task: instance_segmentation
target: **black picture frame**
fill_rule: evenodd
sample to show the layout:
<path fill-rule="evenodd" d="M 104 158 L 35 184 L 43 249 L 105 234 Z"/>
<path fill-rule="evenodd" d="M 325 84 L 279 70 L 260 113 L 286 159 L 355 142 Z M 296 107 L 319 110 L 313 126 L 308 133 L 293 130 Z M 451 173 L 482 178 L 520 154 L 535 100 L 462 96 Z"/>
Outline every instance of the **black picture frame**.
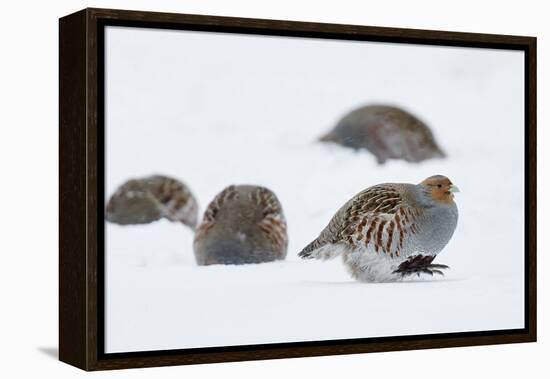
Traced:
<path fill-rule="evenodd" d="M 88 8 L 59 19 L 59 126 L 60 134 L 59 163 L 60 175 L 59 184 L 60 220 L 59 231 L 59 360 L 86 370 L 97 370 L 266 359 L 467 346 L 536 341 L 536 64 L 536 37 L 481 34 L 284 21 Z M 103 142 L 104 128 L 104 27 L 112 25 L 151 28 L 255 34 L 262 35 L 387 42 L 443 46 L 455 46 L 520 50 L 525 52 L 525 265 L 525 327 L 521 329 L 323 341 L 141 352 L 104 354 L 104 287 L 103 258 L 104 150 Z"/>

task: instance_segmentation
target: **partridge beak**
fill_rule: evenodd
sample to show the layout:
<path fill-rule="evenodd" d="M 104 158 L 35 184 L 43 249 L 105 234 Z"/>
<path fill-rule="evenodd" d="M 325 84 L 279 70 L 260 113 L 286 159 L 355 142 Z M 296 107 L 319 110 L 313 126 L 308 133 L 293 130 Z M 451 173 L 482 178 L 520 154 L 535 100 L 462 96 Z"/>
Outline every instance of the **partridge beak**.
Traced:
<path fill-rule="evenodd" d="M 453 193 L 460 192 L 459 188 L 456 185 L 452 184 L 449 189 L 450 192 Z"/>

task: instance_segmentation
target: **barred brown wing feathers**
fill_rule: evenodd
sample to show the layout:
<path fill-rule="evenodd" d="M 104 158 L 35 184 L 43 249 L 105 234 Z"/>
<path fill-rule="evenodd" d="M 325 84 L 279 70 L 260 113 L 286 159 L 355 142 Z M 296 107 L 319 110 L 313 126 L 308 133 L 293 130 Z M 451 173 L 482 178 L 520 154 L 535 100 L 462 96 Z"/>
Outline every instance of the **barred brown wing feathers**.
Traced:
<path fill-rule="evenodd" d="M 210 203 L 205 211 L 202 221 L 196 231 L 195 239 L 199 239 L 203 236 L 206 231 L 212 227 L 220 210 L 225 202 L 234 198 L 238 196 L 235 185 L 232 185 L 227 187 L 215 196 L 215 197 Z"/>
<path fill-rule="evenodd" d="M 377 185 L 369 188 L 359 193 L 340 208 L 317 238 L 303 249 L 299 254 L 302 257 L 309 257 L 311 252 L 327 244 L 333 244 L 343 242 L 353 246 L 357 241 L 357 232 L 362 233 L 367 233 L 367 226 L 371 222 L 377 223 L 377 214 L 390 214 L 397 211 L 403 201 L 398 191 L 390 185 Z M 378 235 L 371 230 L 368 239 L 376 238 Z"/>
<path fill-rule="evenodd" d="M 259 187 L 253 192 L 254 199 L 262 211 L 263 217 L 258 224 L 258 227 L 263 235 L 275 246 L 279 249 L 286 249 L 288 244 L 287 231 L 287 227 L 283 212 L 282 207 L 279 201 L 272 192 L 263 187 Z"/>
<path fill-rule="evenodd" d="M 368 189 L 362 192 L 355 197 L 346 213 L 345 222 L 341 232 L 340 239 L 352 246 L 363 245 L 377 253 L 383 253 L 392 256 L 399 256 L 404 245 L 406 234 L 415 228 L 412 224 L 415 214 L 406 203 L 400 191 L 392 185 L 379 185 Z"/>
<path fill-rule="evenodd" d="M 198 211 L 196 201 L 190 191 L 183 183 L 171 178 L 160 176 L 155 176 L 148 179 L 150 190 L 150 196 L 157 202 L 158 206 L 163 212 L 165 217 L 172 221 L 179 221 L 185 223 L 196 224 L 196 217 L 189 217 Z"/>

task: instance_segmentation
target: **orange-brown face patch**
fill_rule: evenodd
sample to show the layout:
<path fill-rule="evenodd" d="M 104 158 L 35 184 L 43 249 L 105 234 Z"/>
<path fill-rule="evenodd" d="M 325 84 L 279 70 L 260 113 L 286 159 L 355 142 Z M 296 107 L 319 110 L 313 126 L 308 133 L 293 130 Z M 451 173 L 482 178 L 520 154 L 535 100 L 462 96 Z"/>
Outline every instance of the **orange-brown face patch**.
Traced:
<path fill-rule="evenodd" d="M 425 179 L 425 180 L 420 184 L 430 189 L 432 197 L 435 201 L 443 203 L 449 203 L 453 202 L 454 196 L 450 189 L 453 183 L 446 177 L 439 175 L 438 175 Z"/>

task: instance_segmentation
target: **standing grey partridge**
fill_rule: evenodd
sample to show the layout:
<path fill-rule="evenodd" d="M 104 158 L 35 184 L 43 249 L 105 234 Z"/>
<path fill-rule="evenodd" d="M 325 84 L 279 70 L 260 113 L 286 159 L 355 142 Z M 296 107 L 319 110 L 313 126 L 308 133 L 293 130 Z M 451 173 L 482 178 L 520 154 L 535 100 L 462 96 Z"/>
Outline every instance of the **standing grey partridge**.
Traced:
<path fill-rule="evenodd" d="M 446 176 L 436 175 L 426 179 L 419 184 L 393 183 L 375 185 L 359 193 L 340 208 L 319 236 L 298 254 L 303 258 L 329 259 L 341 255 L 352 276 L 359 281 L 374 282 L 394 281 L 412 274 L 442 274 L 441 270 L 449 267 L 439 264 L 431 264 L 435 257 L 448 243 L 456 228 L 458 217 L 458 212 L 453 193 L 459 190 Z"/>
<path fill-rule="evenodd" d="M 286 255 L 288 242 L 286 222 L 280 202 L 272 191 L 264 187 L 248 185 L 231 185 L 218 194 L 210 204 L 205 212 L 203 219 L 196 232 L 194 240 L 194 251 L 197 263 L 201 265 L 222 264 L 237 264 L 258 263 L 284 259 Z"/>
<path fill-rule="evenodd" d="M 187 185 L 175 179 L 159 175 L 155 175 L 147 177 L 129 180 L 119 187 L 111 197 L 106 207 L 106 221 L 124 225 L 133 224 L 146 224 L 163 218 L 186 225 L 193 229 L 196 227 L 198 214 L 198 205 L 196 200 Z"/>
<path fill-rule="evenodd" d="M 389 159 L 402 159 L 409 162 L 420 162 L 427 159 L 446 156 L 439 146 L 438 146 L 432 133 L 428 126 L 418 118 L 400 108 L 386 105 L 368 105 L 357 109 L 345 115 L 329 133 L 319 139 L 324 142 L 331 142 L 355 149 L 365 149 L 371 152 L 376 158 L 379 164 L 385 163 Z"/>

